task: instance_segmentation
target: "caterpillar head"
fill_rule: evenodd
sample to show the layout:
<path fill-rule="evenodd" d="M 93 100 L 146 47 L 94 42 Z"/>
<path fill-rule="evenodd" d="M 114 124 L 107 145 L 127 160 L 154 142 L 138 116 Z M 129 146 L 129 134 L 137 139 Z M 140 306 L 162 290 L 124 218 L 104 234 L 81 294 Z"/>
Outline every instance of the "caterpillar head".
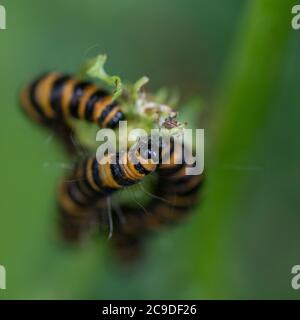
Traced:
<path fill-rule="evenodd" d="M 151 145 L 151 140 L 147 137 L 143 137 L 139 139 L 139 140 L 130 150 L 131 156 L 130 154 L 131 159 L 135 161 L 135 165 L 141 166 L 145 169 L 140 172 L 147 174 L 148 174 L 156 169 L 156 168 L 158 161 L 158 148 L 154 148 L 152 144 Z"/>

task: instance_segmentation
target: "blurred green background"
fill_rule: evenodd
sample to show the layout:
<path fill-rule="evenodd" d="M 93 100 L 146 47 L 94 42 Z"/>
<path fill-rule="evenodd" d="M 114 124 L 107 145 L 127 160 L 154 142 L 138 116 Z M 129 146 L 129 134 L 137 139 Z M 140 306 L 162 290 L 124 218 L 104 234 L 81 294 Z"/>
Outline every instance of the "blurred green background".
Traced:
<path fill-rule="evenodd" d="M 299 119 L 300 115 L 299 70 L 300 31 L 292 30 L 290 23 L 293 1 L 269 0 L 199 0 L 105 1 L 95 0 L 75 1 L 1 0 L 7 11 L 7 30 L 0 30 L 1 179 L 0 224 L 0 263 L 7 269 L 7 290 L 0 290 L 0 299 L 29 299 L 180 298 L 299 298 L 300 294 L 290 286 L 292 265 L 300 264 L 300 212 L 299 189 L 300 169 Z M 55 189 L 63 170 L 55 164 L 66 161 L 66 156 L 54 142 L 49 142 L 47 133 L 27 120 L 20 111 L 18 103 L 19 88 L 26 82 L 44 70 L 56 70 L 76 72 L 82 61 L 99 53 L 107 53 L 109 57 L 107 70 L 131 81 L 145 74 L 151 79 L 150 88 L 154 90 L 161 86 L 178 87 L 185 97 L 201 95 L 205 102 L 205 109 L 198 126 L 206 129 L 206 164 L 207 184 L 198 206 L 187 223 L 162 232 L 148 244 L 146 258 L 134 267 L 125 268 L 112 258 L 105 239 L 93 240 L 77 249 L 64 248 L 56 236 Z"/>

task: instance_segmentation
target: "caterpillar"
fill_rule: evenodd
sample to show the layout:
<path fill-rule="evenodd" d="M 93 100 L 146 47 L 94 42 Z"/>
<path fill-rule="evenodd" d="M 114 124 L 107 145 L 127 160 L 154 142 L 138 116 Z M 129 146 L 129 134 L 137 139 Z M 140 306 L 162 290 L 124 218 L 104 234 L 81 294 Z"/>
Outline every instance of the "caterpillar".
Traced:
<path fill-rule="evenodd" d="M 72 138 L 76 135 L 70 122 L 70 119 L 78 119 L 98 124 L 100 128 L 115 128 L 121 120 L 126 119 L 117 101 L 113 101 L 112 96 L 109 92 L 88 81 L 83 81 L 76 77 L 56 72 L 50 72 L 43 74 L 22 89 L 21 94 L 21 105 L 26 114 L 34 121 L 49 129 L 61 142 L 70 155 L 77 156 L 77 149 Z"/>
<path fill-rule="evenodd" d="M 182 220 L 186 216 L 188 211 L 193 207 L 198 199 L 198 191 L 202 186 L 204 179 L 204 175 L 186 175 L 186 168 L 193 165 L 188 165 L 186 161 L 181 164 L 176 164 L 179 156 L 181 156 L 181 152 L 174 150 L 174 144 L 171 140 L 170 151 L 166 152 L 165 148 L 160 147 L 160 164 L 158 164 L 156 172 L 157 176 L 156 185 L 153 194 L 154 198 L 146 207 L 148 214 L 144 216 L 140 210 L 131 211 L 126 209 L 127 214 L 126 219 L 127 223 L 119 226 L 125 234 L 134 235 L 159 229 L 167 225 L 173 224 Z M 171 153 L 170 154 L 170 164 L 162 164 L 163 161 L 167 153 Z"/>
<path fill-rule="evenodd" d="M 203 183 L 203 175 L 193 176 L 186 176 L 186 170 L 190 165 L 188 160 L 178 165 L 178 158 L 183 154 L 174 148 L 174 140 L 172 139 L 169 146 L 165 146 L 160 140 L 158 154 L 150 147 L 150 140 L 146 142 L 146 153 L 143 148 L 130 150 L 119 153 L 105 155 L 100 164 L 93 155 L 80 160 L 71 137 L 75 134 L 71 119 L 77 119 L 96 124 L 101 128 L 115 129 L 121 120 L 126 119 L 121 100 L 115 100 L 111 93 L 92 82 L 83 80 L 74 76 L 57 72 L 49 72 L 43 74 L 22 89 L 21 96 L 21 103 L 23 110 L 32 120 L 51 130 L 63 142 L 64 146 L 77 161 L 71 173 L 60 184 L 57 200 L 59 209 L 59 223 L 63 237 L 70 242 L 77 242 L 81 240 L 94 230 L 98 229 L 102 232 L 111 226 L 110 217 L 102 213 L 110 210 L 108 200 L 119 191 L 140 183 L 148 175 L 153 173 L 156 177 L 156 182 L 153 194 L 153 198 L 145 207 L 146 214 L 139 208 L 133 208 L 122 206 L 121 210 L 125 219 L 125 223 L 115 218 L 111 244 L 117 254 L 126 261 L 136 258 L 141 252 L 146 236 L 154 231 L 182 220 L 198 199 L 198 191 Z M 165 121 L 171 129 L 177 126 L 177 121 Z M 149 159 L 159 158 L 158 164 Z M 170 155 L 169 164 L 163 161 Z M 151 112 L 151 102 L 146 106 Z"/>
<path fill-rule="evenodd" d="M 146 175 L 155 172 L 157 176 L 157 180 L 154 195 L 158 195 L 146 207 L 147 214 L 138 209 L 123 207 L 122 212 L 126 221 L 122 224 L 120 219 L 115 219 L 112 246 L 118 257 L 127 262 L 133 260 L 140 256 L 146 235 L 161 228 L 178 222 L 184 219 L 197 200 L 197 194 L 203 182 L 203 175 L 189 176 L 185 171 L 189 165 L 185 162 L 181 164 L 176 164 L 179 154 L 174 149 L 174 143 L 171 139 L 170 150 L 170 164 L 162 164 L 168 154 L 162 144 L 159 149 L 159 165 L 151 163 L 147 165 L 140 163 L 133 165 L 132 160 L 133 155 L 125 152 L 121 158 L 116 154 L 116 164 L 112 164 L 109 160 L 103 165 L 99 165 L 95 157 L 81 161 L 76 165 L 73 173 L 68 180 L 63 182 L 59 194 L 59 200 L 62 232 L 65 238 L 74 242 L 84 238 L 96 223 L 103 223 L 104 227 L 108 225 L 107 218 L 100 222 L 99 213 L 107 210 L 107 198 L 117 191 L 129 187 L 142 181 Z M 145 160 L 150 157 L 153 151 L 150 149 L 144 157 Z M 122 157 L 127 157 L 127 164 L 120 164 Z M 143 157 L 138 152 L 134 157 Z"/>
<path fill-rule="evenodd" d="M 142 144 L 140 149 L 133 149 L 120 155 L 118 152 L 116 155 L 106 155 L 103 164 L 99 164 L 96 157 L 91 157 L 77 163 L 70 177 L 66 180 L 62 182 L 59 192 L 59 199 L 58 201 L 62 218 L 62 226 L 64 227 L 66 221 L 74 220 L 73 224 L 77 226 L 86 225 L 86 220 L 89 221 L 89 210 L 96 202 L 98 207 L 105 207 L 107 197 L 112 195 L 116 191 L 137 183 L 156 169 L 156 165 L 151 159 L 153 153 L 151 150 L 144 155 L 142 151 Z M 111 161 L 113 156 L 115 156 L 115 161 Z"/>
<path fill-rule="evenodd" d="M 36 79 L 22 90 L 21 97 L 21 104 L 28 115 L 37 122 L 47 125 L 57 121 L 58 119 L 62 119 L 66 121 L 71 118 L 79 119 L 98 124 L 102 128 L 115 128 L 120 120 L 126 119 L 117 101 L 113 101 L 112 95 L 105 90 L 90 82 L 81 80 L 73 76 L 68 75 L 55 72 L 50 72 L 42 75 Z"/>
<path fill-rule="evenodd" d="M 149 228 L 154 228 L 166 224 L 174 223 L 182 219 L 185 215 L 195 204 L 198 198 L 198 191 L 202 185 L 204 177 L 203 174 L 199 175 L 187 175 L 186 171 L 188 167 L 192 167 L 194 165 L 187 165 L 190 163 L 190 159 L 184 159 L 183 164 L 177 164 L 177 158 L 180 157 L 183 152 L 184 145 L 183 144 L 181 152 L 174 152 L 174 146 L 171 150 L 170 164 L 162 164 L 158 166 L 157 173 L 159 178 L 154 192 L 157 194 L 163 195 L 165 201 L 154 201 L 150 204 L 151 208 L 152 216 L 148 218 L 148 222 L 147 223 Z M 187 154 L 187 158 L 191 158 L 191 150 Z"/>
<path fill-rule="evenodd" d="M 135 261 L 141 255 L 144 242 L 146 236 L 167 226 L 176 224 L 186 218 L 188 213 L 196 203 L 198 196 L 198 192 L 203 183 L 203 176 L 186 176 L 190 178 L 185 178 L 176 175 L 163 178 L 159 178 L 157 184 L 154 194 L 159 194 L 160 199 L 154 198 L 146 208 L 147 215 L 141 209 L 123 208 L 126 223 L 122 224 L 117 220 L 116 232 L 113 237 L 112 246 L 118 257 L 127 262 Z"/>

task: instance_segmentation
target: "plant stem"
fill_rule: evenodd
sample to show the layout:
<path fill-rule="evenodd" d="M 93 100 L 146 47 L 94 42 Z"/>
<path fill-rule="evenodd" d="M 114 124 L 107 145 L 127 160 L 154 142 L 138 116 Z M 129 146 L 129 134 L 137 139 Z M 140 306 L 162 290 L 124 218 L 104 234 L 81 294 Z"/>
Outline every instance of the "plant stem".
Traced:
<path fill-rule="evenodd" d="M 199 207 L 199 214 L 193 231 L 191 235 L 192 241 L 195 245 L 193 249 L 199 252 L 195 260 L 193 276 L 199 281 L 199 286 L 204 287 L 206 295 L 216 298 L 229 298 L 236 295 L 235 287 L 238 283 L 238 262 L 234 253 L 233 232 L 234 220 L 242 213 L 238 209 L 239 194 L 246 183 L 245 176 L 230 170 L 221 170 L 224 165 L 246 165 L 254 151 L 267 118 L 272 109 L 272 99 L 277 87 L 291 28 L 291 18 L 292 0 L 254 0 L 249 2 L 240 26 L 235 47 L 229 63 L 226 75 L 223 80 L 217 102 L 217 113 L 215 119 L 212 149 L 206 164 L 207 170 L 207 184 L 205 192 L 204 206 Z"/>

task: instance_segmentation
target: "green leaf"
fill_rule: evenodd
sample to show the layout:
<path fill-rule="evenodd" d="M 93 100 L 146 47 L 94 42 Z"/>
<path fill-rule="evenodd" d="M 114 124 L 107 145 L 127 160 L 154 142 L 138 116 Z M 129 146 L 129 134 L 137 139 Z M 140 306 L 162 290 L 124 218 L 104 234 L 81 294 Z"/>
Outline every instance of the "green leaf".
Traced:
<path fill-rule="evenodd" d="M 92 59 L 91 59 L 84 64 L 81 70 L 81 75 L 83 76 L 87 76 L 98 79 L 105 83 L 107 85 L 113 88 L 114 88 L 113 100 L 117 99 L 122 93 L 123 89 L 122 83 L 120 77 L 115 75 L 111 76 L 107 74 L 104 68 L 105 62 L 106 64 L 107 56 L 105 55 L 99 55 Z"/>

